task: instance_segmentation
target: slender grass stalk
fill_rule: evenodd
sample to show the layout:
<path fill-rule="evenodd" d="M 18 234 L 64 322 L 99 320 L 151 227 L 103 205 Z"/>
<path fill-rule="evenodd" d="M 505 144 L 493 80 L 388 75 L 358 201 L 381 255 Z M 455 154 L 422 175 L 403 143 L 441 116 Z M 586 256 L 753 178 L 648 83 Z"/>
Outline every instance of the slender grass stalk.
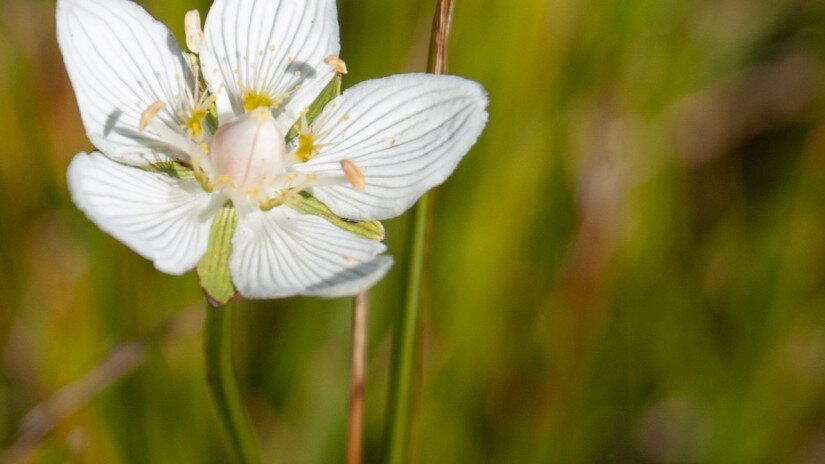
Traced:
<path fill-rule="evenodd" d="M 368 300 L 368 291 L 364 291 L 355 296 L 353 303 L 352 345 L 350 402 L 347 441 L 347 464 L 361 464 L 363 457 L 363 425 L 364 403 L 364 386 L 365 378 Z"/>
<path fill-rule="evenodd" d="M 217 411 L 230 445 L 233 457 L 238 464 L 255 464 L 260 463 L 259 453 L 250 422 L 243 404 L 235 376 L 231 353 L 231 331 L 232 303 L 221 306 L 213 306 L 207 303 L 204 336 L 205 361 L 207 379 Z"/>
<path fill-rule="evenodd" d="M 406 294 L 402 313 L 395 330 L 393 345 L 392 369 L 390 383 L 390 394 L 388 408 L 387 430 L 385 438 L 385 462 L 392 464 L 400 464 L 408 461 L 408 445 L 411 428 L 410 420 L 411 416 L 412 389 L 419 304 L 422 280 L 427 220 L 428 201 L 423 197 L 416 206 L 413 215 L 413 241 L 409 252 L 406 287 Z"/>
<path fill-rule="evenodd" d="M 410 461 L 410 438 L 412 430 L 412 405 L 414 370 L 416 355 L 416 340 L 421 294 L 424 277 L 426 255 L 429 248 L 428 240 L 429 220 L 431 215 L 430 192 L 420 198 L 413 211 L 411 230 L 411 245 L 407 261 L 405 302 L 394 334 L 387 422 L 384 440 L 384 462 L 391 464 L 401 464 Z M 447 69 L 447 42 L 453 6 L 453 0 L 438 0 L 433 22 L 428 68 L 428 73 L 443 74 Z"/>

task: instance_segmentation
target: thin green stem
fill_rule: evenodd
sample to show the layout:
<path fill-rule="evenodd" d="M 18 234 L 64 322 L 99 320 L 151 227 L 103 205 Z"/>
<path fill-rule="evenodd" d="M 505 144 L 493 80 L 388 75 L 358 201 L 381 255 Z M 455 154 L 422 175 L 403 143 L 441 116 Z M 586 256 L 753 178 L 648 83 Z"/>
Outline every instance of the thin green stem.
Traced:
<path fill-rule="evenodd" d="M 413 240 L 409 254 L 406 281 L 406 293 L 401 319 L 397 322 L 394 341 L 388 419 L 389 430 L 386 439 L 386 462 L 390 464 L 399 464 L 407 462 L 410 427 L 412 389 L 418 316 L 425 255 L 427 221 L 429 205 L 426 194 L 416 205 L 413 215 Z"/>
<path fill-rule="evenodd" d="M 205 362 L 207 379 L 217 411 L 230 445 L 232 454 L 238 464 L 254 464 L 261 463 L 256 441 L 238 387 L 233 366 L 231 352 L 231 331 L 232 307 L 230 303 L 223 306 L 206 305 L 206 315 L 204 335 Z"/>
<path fill-rule="evenodd" d="M 419 313 L 427 252 L 429 248 L 428 237 L 431 193 L 427 193 L 419 199 L 413 213 L 411 229 L 411 244 L 407 261 L 405 296 L 404 305 L 394 334 L 387 422 L 384 440 L 384 462 L 391 464 L 402 464 L 410 461 L 410 438 L 412 434 L 412 422 L 413 414 L 412 405 Z M 437 74 L 445 73 L 447 66 L 447 41 L 453 4 L 453 0 L 437 0 L 436 10 L 433 22 L 428 71 Z"/>

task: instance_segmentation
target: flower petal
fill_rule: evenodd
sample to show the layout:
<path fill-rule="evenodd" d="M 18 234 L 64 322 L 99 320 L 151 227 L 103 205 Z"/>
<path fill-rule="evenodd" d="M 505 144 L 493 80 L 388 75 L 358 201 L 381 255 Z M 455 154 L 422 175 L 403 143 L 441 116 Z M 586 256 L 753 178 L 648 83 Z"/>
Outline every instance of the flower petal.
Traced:
<path fill-rule="evenodd" d="M 224 200 L 215 195 L 205 193 L 196 181 L 181 180 L 165 174 L 146 171 L 117 163 L 97 153 L 88 154 L 82 153 L 74 157 L 68 168 L 68 182 L 73 201 L 97 225 L 144 257 L 153 261 L 157 269 L 170 274 L 181 274 L 194 267 L 207 248 L 209 231 L 213 216 Z"/>
<path fill-rule="evenodd" d="M 478 138 L 487 120 L 485 91 L 477 83 L 455 76 L 440 76 L 424 74 L 408 74 L 367 81 L 352 87 L 327 105 L 321 115 L 312 125 L 312 130 L 319 135 L 315 142 L 319 152 L 306 163 L 293 165 L 293 170 L 325 176 L 342 176 L 342 160 L 350 160 L 363 175 L 365 190 L 358 191 L 349 185 L 314 187 L 311 192 L 337 214 L 353 220 L 385 219 L 399 215 L 413 204 L 426 191 L 444 181 Z"/>
<path fill-rule="evenodd" d="M 325 57 L 339 54 L 339 32 L 335 0 L 215 0 L 209 12 L 204 28 L 206 40 L 200 54 L 205 78 L 213 94 L 225 90 L 235 114 L 243 114 L 243 91 L 250 91 L 265 95 L 273 99 L 284 98 L 283 104 L 276 109 L 276 116 L 284 132 L 296 121 L 303 109 L 309 106 L 335 73 L 334 69 L 324 61 Z"/>
<path fill-rule="evenodd" d="M 230 264 L 233 280 L 239 292 L 249 298 L 277 298 L 298 295 L 333 297 L 352 295 L 372 285 L 383 277 L 393 262 L 389 256 L 379 256 L 386 248 L 382 243 L 362 238 L 342 230 L 317 216 L 301 214 L 283 205 L 268 212 L 255 211 L 240 217 L 235 234 Z"/>
<path fill-rule="evenodd" d="M 173 36 L 164 25 L 156 21 L 137 4 L 124 0 L 59 0 L 57 7 L 57 37 L 68 73 L 76 94 L 83 122 L 92 143 L 111 158 L 128 164 L 141 165 L 178 158 L 185 160 L 189 143 L 181 128 L 183 122 L 178 112 L 190 107 L 195 82 L 186 60 Z M 165 102 L 165 107 L 158 112 L 153 123 L 143 131 L 139 130 L 142 114 L 157 101 Z"/>

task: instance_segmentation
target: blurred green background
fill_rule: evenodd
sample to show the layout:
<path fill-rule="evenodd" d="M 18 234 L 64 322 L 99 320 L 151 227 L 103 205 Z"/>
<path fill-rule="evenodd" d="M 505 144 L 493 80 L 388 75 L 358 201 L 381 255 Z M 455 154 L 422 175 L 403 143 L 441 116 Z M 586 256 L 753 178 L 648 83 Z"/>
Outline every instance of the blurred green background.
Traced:
<path fill-rule="evenodd" d="M 481 82 L 490 93 L 490 121 L 480 141 L 437 194 L 428 290 L 423 315 L 414 456 L 417 463 L 823 463 L 825 453 L 825 2 L 810 0 L 457 0 L 450 49 L 450 71 Z M 65 166 L 76 152 L 92 148 L 85 135 L 54 37 L 54 0 L 0 0 L 0 449 L 6 462 L 57 463 L 222 463 L 228 459 L 203 378 L 201 351 L 201 297 L 195 276 L 169 277 L 98 229 L 70 204 L 65 183 Z M 239 303 L 236 324 L 238 373 L 267 462 L 326 463 L 343 462 L 348 391 L 350 301 L 299 299 Z M 424 69 L 434 0 L 339 0 L 343 56 L 350 70 L 345 86 L 370 78 Z M 369 340 L 366 449 L 368 462 L 379 463 L 392 329 L 399 307 L 407 225 L 404 217 L 387 222 L 389 247 L 400 262 L 372 293 Z M 205 15 L 210 2 L 202 0 L 147 0 L 140 3 L 181 37 L 184 11 L 197 7 Z"/>

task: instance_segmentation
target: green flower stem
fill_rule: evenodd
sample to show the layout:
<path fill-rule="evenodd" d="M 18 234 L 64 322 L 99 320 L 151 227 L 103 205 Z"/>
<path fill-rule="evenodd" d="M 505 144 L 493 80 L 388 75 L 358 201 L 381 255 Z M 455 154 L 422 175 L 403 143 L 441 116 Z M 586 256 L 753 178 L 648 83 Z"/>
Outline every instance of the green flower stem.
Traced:
<path fill-rule="evenodd" d="M 412 428 L 412 405 L 414 373 L 415 368 L 420 298 L 424 276 L 426 257 L 429 248 L 428 237 L 430 213 L 431 193 L 427 193 L 420 198 L 413 212 L 411 233 L 412 241 L 407 261 L 406 280 L 406 291 L 403 309 L 394 334 L 387 422 L 384 441 L 384 462 L 391 464 L 402 464 L 410 461 L 410 439 Z M 446 72 L 447 64 L 447 42 L 452 13 L 453 0 L 437 0 L 436 10 L 433 22 L 428 69 L 429 73 L 442 74 Z"/>
<path fill-rule="evenodd" d="M 206 317 L 204 334 L 206 371 L 207 379 L 218 414 L 231 447 L 231 453 L 238 464 L 255 464 L 260 463 L 259 453 L 250 422 L 243 404 L 235 376 L 231 353 L 231 331 L 232 307 L 230 303 L 222 306 L 206 305 Z"/>

